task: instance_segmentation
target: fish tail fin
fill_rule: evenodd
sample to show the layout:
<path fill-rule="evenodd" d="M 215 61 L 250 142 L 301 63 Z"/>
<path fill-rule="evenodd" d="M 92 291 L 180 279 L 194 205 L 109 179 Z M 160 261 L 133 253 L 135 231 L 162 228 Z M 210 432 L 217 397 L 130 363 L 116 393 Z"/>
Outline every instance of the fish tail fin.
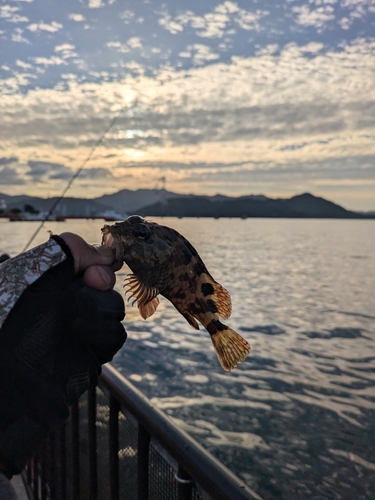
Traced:
<path fill-rule="evenodd" d="M 211 335 L 213 346 L 222 367 L 225 371 L 230 371 L 247 357 L 251 350 L 249 343 L 240 335 L 230 328 L 223 325 L 224 329 L 217 332 Z"/>

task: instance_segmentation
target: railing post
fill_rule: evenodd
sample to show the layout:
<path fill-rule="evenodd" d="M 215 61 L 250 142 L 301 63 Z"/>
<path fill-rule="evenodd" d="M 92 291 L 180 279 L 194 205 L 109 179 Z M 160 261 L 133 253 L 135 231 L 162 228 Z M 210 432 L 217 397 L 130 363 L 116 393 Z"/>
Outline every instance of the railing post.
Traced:
<path fill-rule="evenodd" d="M 191 476 L 186 472 L 179 463 L 177 472 L 175 478 L 178 484 L 178 500 L 191 500 L 193 483 Z"/>
<path fill-rule="evenodd" d="M 109 452 L 110 496 L 110 500 L 119 500 L 119 458 L 118 454 L 119 440 L 118 415 L 120 410 L 120 405 L 115 397 L 111 393 L 110 397 L 110 401 L 109 438 Z"/>
<path fill-rule="evenodd" d="M 39 498 L 39 480 L 38 461 L 38 454 L 34 454 L 36 455 L 33 458 L 33 490 L 34 498 L 37 499 Z"/>
<path fill-rule="evenodd" d="M 51 433 L 48 439 L 49 448 L 50 472 L 50 484 L 51 495 L 54 500 L 56 498 L 57 486 L 57 478 L 58 474 L 57 467 L 57 462 L 56 441 L 56 432 Z"/>
<path fill-rule="evenodd" d="M 67 477 L 66 454 L 67 451 L 66 446 L 66 432 L 65 427 L 58 429 L 58 439 L 59 443 L 58 448 L 58 472 L 59 476 L 58 479 L 59 489 L 57 497 L 58 500 L 65 500 L 67 491 Z"/>
<path fill-rule="evenodd" d="M 98 496 L 98 487 L 97 464 L 97 450 L 96 427 L 96 387 L 90 389 L 88 393 L 88 433 L 89 455 L 89 496 L 90 500 L 96 500 Z"/>
<path fill-rule="evenodd" d="M 72 405 L 71 410 L 71 429 L 72 433 L 71 437 L 72 439 L 71 443 L 72 449 L 72 466 L 73 500 L 79 500 L 80 496 L 80 469 L 79 446 L 79 403 L 77 402 Z"/>
<path fill-rule="evenodd" d="M 41 493 L 41 500 L 47 500 L 48 496 L 48 465 L 47 460 L 48 462 L 47 453 L 47 443 L 45 442 L 42 447 L 41 450 L 40 454 L 41 458 L 40 479 Z"/>
<path fill-rule="evenodd" d="M 148 500 L 149 470 L 149 451 L 150 435 L 140 423 L 138 425 L 138 453 L 137 470 L 138 478 L 137 476 L 138 490 L 138 500 Z"/>

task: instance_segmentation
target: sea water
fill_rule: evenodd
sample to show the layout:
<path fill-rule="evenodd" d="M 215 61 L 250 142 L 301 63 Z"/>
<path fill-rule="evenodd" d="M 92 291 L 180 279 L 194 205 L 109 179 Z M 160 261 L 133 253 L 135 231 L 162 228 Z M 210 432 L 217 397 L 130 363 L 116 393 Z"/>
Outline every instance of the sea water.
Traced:
<path fill-rule="evenodd" d="M 154 316 L 145 321 L 139 316 L 137 308 L 128 306 L 125 322 L 129 339 L 114 360 L 115 366 L 183 428 L 265 499 L 375 499 L 375 221 L 346 220 L 234 219 L 152 219 L 175 228 L 187 237 L 196 248 L 214 278 L 229 290 L 233 304 L 232 317 L 225 322 L 244 336 L 253 345 L 249 358 L 230 373 L 224 372 L 218 362 L 207 331 L 194 331 L 166 299 L 162 299 Z M 0 219 L 0 251 L 15 255 L 21 251 L 39 224 L 32 222 L 9 222 Z M 76 232 L 92 243 L 100 242 L 102 221 L 86 220 L 69 220 L 63 223 L 47 222 L 33 244 L 45 241 L 48 229 L 58 234 L 64 231 Z M 123 293 L 122 283 L 129 270 L 124 267 L 118 274 L 116 289 Z"/>

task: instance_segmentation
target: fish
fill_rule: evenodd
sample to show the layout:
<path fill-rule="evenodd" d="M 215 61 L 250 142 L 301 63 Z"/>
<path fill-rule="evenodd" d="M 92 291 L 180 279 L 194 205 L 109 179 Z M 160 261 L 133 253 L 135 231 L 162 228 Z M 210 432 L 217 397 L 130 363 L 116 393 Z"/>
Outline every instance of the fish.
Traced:
<path fill-rule="evenodd" d="M 133 298 L 133 305 L 136 301 L 141 317 L 146 319 L 154 314 L 159 304 L 158 294 L 168 299 L 193 328 L 199 329 L 198 321 L 203 325 L 211 336 L 212 344 L 222 368 L 226 371 L 230 371 L 246 358 L 251 350 L 249 343 L 242 336 L 220 321 L 220 318 L 226 320 L 231 316 L 232 308 L 229 292 L 212 277 L 196 250 L 188 240 L 174 229 L 149 221 L 138 215 L 132 215 L 125 220 L 111 225 L 106 224 L 102 229 L 102 244 L 111 248 L 116 253 L 116 261 L 124 261 L 132 271 L 125 281 L 129 300 Z"/>

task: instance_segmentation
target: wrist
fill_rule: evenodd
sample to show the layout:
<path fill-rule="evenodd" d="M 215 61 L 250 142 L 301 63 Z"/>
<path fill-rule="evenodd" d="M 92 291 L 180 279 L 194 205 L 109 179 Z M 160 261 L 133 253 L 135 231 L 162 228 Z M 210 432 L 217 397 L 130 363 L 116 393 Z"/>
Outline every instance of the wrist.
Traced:
<path fill-rule="evenodd" d="M 18 256 L 8 260 L 1 264 L 0 283 L 0 295 L 2 299 L 0 305 L 0 328 L 1 328 L 10 312 L 25 290 L 39 279 L 45 272 L 72 257 L 70 253 L 66 253 L 64 248 L 53 237 L 50 240 Z"/>

